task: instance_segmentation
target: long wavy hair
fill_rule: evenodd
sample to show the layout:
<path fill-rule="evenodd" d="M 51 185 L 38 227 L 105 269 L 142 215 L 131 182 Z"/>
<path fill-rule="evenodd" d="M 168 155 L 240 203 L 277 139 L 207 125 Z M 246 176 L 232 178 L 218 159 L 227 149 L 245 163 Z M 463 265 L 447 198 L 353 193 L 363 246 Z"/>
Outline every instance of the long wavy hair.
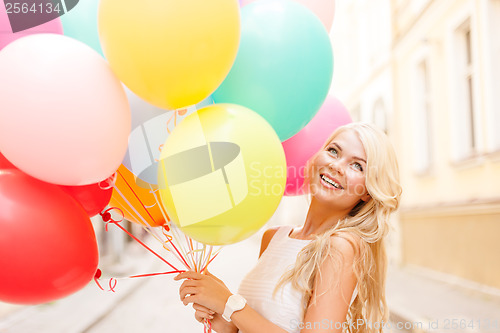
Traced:
<path fill-rule="evenodd" d="M 357 295 L 349 308 L 346 320 L 347 325 L 343 325 L 345 332 L 351 332 L 354 326 L 356 332 L 382 332 L 381 322 L 387 323 L 389 313 L 387 307 L 385 296 L 385 284 L 387 265 L 384 240 L 390 228 L 389 221 L 389 215 L 397 209 L 402 191 L 399 181 L 399 171 L 395 152 L 388 138 L 385 133 L 369 124 L 359 123 L 351 123 L 335 130 L 320 151 L 324 150 L 337 135 L 345 131 L 354 131 L 361 141 L 365 151 L 367 159 L 365 170 L 365 184 L 370 197 L 368 201 L 360 201 L 350 212 L 334 226 L 322 234 L 318 236 L 300 251 L 294 267 L 283 275 L 275 290 L 290 282 L 292 286 L 303 293 L 303 305 L 305 310 L 311 301 L 315 279 L 322 278 L 318 274 L 320 267 L 326 258 L 331 258 L 339 268 L 344 264 L 341 254 L 330 246 L 330 237 L 335 236 L 343 237 L 352 243 L 352 239 L 357 239 L 358 248 L 356 258 L 353 264 L 353 270 L 357 279 Z M 305 185 L 309 190 L 310 184 L 309 177 L 318 151 L 306 164 Z M 349 323 L 359 323 L 363 320 L 361 326 L 349 325 Z M 332 287 L 339 287 L 334 282 L 332 277 Z M 345 237 L 346 234 L 355 237 Z"/>

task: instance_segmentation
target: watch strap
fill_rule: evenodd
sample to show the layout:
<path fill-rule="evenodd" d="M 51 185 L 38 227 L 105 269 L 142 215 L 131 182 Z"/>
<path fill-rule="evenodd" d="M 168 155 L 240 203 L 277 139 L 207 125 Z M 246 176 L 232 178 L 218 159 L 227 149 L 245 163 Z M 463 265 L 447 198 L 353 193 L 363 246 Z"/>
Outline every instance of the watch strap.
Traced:
<path fill-rule="evenodd" d="M 246 300 L 240 295 L 236 294 L 232 294 L 228 299 L 225 306 L 222 316 L 226 321 L 231 322 L 231 317 L 234 312 L 242 310 L 246 304 Z M 237 305 L 234 304 L 236 301 Z"/>

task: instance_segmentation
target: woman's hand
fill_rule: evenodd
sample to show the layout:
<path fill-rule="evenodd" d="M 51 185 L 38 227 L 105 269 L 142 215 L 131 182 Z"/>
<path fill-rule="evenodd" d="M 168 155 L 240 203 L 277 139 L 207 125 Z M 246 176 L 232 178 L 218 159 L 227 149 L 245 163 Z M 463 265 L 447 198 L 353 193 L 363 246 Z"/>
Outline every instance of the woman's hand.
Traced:
<path fill-rule="evenodd" d="M 236 333 L 238 330 L 232 323 L 228 322 L 222 318 L 222 316 L 207 308 L 198 304 L 194 303 L 192 307 L 196 310 L 195 315 L 196 320 L 203 324 L 205 320 L 210 320 L 211 327 L 215 332 L 224 333 Z"/>
<path fill-rule="evenodd" d="M 215 312 L 205 307 L 195 303 L 194 302 L 192 306 L 195 311 L 195 319 L 198 321 L 202 323 L 206 320 L 210 320 L 214 319 Z"/>
<path fill-rule="evenodd" d="M 184 305 L 191 303 L 200 305 L 219 314 L 223 312 L 226 303 L 231 293 L 222 281 L 209 273 L 203 274 L 191 271 L 190 271 L 179 274 L 173 279 L 176 280 L 186 279 L 182 284 L 179 290 L 180 298 Z"/>

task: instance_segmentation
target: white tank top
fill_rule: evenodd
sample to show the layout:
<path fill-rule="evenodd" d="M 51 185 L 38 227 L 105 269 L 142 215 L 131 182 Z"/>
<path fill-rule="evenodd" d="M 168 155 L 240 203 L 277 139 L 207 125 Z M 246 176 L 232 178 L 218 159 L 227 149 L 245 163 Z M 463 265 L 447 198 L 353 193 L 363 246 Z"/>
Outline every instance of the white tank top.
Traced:
<path fill-rule="evenodd" d="M 292 287 L 290 281 L 277 291 L 273 298 L 274 289 L 282 275 L 288 270 L 293 267 L 296 261 L 297 254 L 311 241 L 309 240 L 294 239 L 289 237 L 292 227 L 286 226 L 278 229 L 264 252 L 259 259 L 256 265 L 245 277 L 242 281 L 238 291 L 247 301 L 248 305 L 264 317 L 288 332 L 293 333 L 299 333 L 298 324 L 303 321 L 304 313 L 302 302 L 302 293 Z"/>

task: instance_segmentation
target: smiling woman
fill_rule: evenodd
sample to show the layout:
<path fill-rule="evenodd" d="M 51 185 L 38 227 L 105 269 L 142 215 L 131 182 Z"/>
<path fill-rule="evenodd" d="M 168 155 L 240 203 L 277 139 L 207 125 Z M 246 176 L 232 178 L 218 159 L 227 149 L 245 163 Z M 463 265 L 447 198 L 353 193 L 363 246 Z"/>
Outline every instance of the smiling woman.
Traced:
<path fill-rule="evenodd" d="M 354 131 L 343 131 L 335 136 L 325 147 L 316 154 L 309 164 L 309 186 L 314 196 L 317 200 L 328 200 L 333 205 L 341 206 L 348 210 L 347 213 L 351 210 L 352 206 L 360 202 L 365 202 L 370 199 L 365 184 L 366 154 L 363 145 L 358 136 Z"/>
<path fill-rule="evenodd" d="M 302 332 L 324 332 L 325 328 L 320 325 L 299 325 L 295 323 L 340 323 L 328 326 L 328 332 L 382 332 L 382 325 L 376 324 L 387 322 L 388 316 L 385 294 L 386 257 L 384 247 L 384 240 L 389 230 L 388 217 L 398 206 L 401 193 L 398 177 L 398 166 L 392 146 L 383 132 L 367 124 L 355 123 L 339 127 L 307 164 L 305 185 L 308 189 L 311 198 L 308 213 L 303 225 L 297 228 L 280 227 L 267 230 L 263 236 L 259 261 L 254 269 L 249 272 L 240 285 L 239 295 L 233 295 L 221 280 L 208 273 L 202 274 L 191 272 L 181 273 L 176 279 L 186 279 L 180 287 L 180 296 L 184 304 L 192 303 L 196 311 L 195 316 L 198 320 L 211 319 L 213 327 L 217 332 Z M 351 323 L 371 323 L 354 327 Z"/>

